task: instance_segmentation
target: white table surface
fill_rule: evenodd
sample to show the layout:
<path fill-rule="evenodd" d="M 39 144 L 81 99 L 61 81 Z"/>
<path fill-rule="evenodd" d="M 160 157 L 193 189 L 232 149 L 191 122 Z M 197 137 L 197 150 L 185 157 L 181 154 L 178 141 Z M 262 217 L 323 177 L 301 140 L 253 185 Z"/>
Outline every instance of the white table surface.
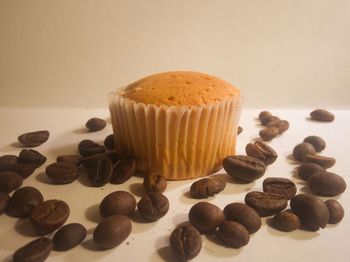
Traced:
<path fill-rule="evenodd" d="M 91 239 L 93 231 L 99 221 L 98 206 L 103 197 L 116 190 L 126 190 L 134 194 L 138 202 L 142 194 L 142 178 L 134 177 L 122 185 L 114 185 L 108 184 L 100 188 L 88 187 L 82 178 L 68 185 L 51 185 L 44 173 L 45 167 L 54 161 L 58 155 L 76 153 L 79 141 L 86 138 L 101 142 L 112 131 L 110 123 L 104 130 L 93 133 L 86 132 L 84 125 L 89 118 L 95 116 L 108 119 L 109 113 L 107 109 L 11 109 L 1 108 L 0 113 L 1 130 L 0 147 L 0 154 L 18 154 L 21 149 L 16 142 L 17 136 L 23 133 L 43 129 L 51 131 L 49 141 L 35 149 L 47 156 L 48 160 L 43 166 L 36 170 L 34 174 L 24 181 L 23 185 L 36 187 L 42 192 L 45 199 L 57 198 L 67 202 L 72 210 L 67 222 L 80 222 L 88 229 L 88 236 L 82 244 L 67 252 L 52 252 L 47 261 L 176 261 L 170 249 L 168 240 L 171 232 L 177 225 L 187 220 L 187 214 L 192 205 L 199 201 L 188 197 L 187 191 L 194 180 L 169 182 L 165 195 L 169 198 L 170 208 L 166 216 L 153 223 L 145 223 L 132 219 L 132 233 L 122 244 L 112 250 L 98 251 Z M 252 235 L 247 246 L 239 249 L 225 248 L 202 235 L 203 243 L 201 252 L 193 261 L 278 261 L 316 261 L 320 262 L 333 261 L 341 262 L 350 261 L 350 217 L 349 212 L 350 200 L 349 189 L 337 198 L 345 209 L 345 218 L 337 225 L 329 225 L 324 229 L 314 232 L 298 230 L 288 233 L 280 232 L 268 226 L 265 218 L 260 230 Z M 292 172 L 296 165 L 289 157 L 294 146 L 310 135 L 319 135 L 325 139 L 327 146 L 322 155 L 335 157 L 338 163 L 329 170 L 343 176 L 350 186 L 350 161 L 349 157 L 350 143 L 350 111 L 333 111 L 336 117 L 335 121 L 331 123 L 312 122 L 308 118 L 309 110 L 269 110 L 276 115 L 289 121 L 291 126 L 289 130 L 269 143 L 279 154 L 277 161 L 269 167 L 262 178 L 250 184 L 234 184 L 230 178 L 221 171 L 217 174 L 228 183 L 223 192 L 206 200 L 223 208 L 230 202 L 243 202 L 246 193 L 253 190 L 262 190 L 262 180 L 267 177 L 282 177 L 291 178 L 297 185 L 299 193 L 308 191 L 303 182 Z M 0 218 L 0 260 L 9 262 L 14 251 L 28 242 L 34 239 L 34 232 L 28 219 L 16 219 L 3 214 Z M 260 128 L 257 124 L 256 117 L 261 110 L 243 110 L 240 124 L 244 129 L 238 138 L 237 151 L 241 154 L 245 153 L 244 149 L 246 144 L 257 137 Z"/>

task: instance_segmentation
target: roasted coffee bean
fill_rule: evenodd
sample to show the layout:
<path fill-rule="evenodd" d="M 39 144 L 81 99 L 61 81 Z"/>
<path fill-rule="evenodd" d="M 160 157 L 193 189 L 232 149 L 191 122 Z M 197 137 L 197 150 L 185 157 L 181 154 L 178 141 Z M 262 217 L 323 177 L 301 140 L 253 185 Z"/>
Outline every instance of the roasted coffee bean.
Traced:
<path fill-rule="evenodd" d="M 199 232 L 203 233 L 207 233 L 214 232 L 219 225 L 224 221 L 224 214 L 222 210 L 218 207 L 208 202 L 199 202 L 191 207 L 188 217 L 190 222 Z"/>
<path fill-rule="evenodd" d="M 6 194 L 2 192 L 0 192 L 0 215 L 4 213 L 7 209 L 10 199 L 10 197 Z"/>
<path fill-rule="evenodd" d="M 78 148 L 80 154 L 85 157 L 94 155 L 105 152 L 105 147 L 96 143 L 95 142 L 91 140 L 86 139 L 84 140 L 83 140 L 79 143 Z"/>
<path fill-rule="evenodd" d="M 251 234 L 256 232 L 260 229 L 261 225 L 261 218 L 257 212 L 252 208 L 242 203 L 231 203 L 226 206 L 223 211 L 225 216 L 225 219 L 229 221 L 234 221 L 239 223 L 243 225 L 248 231 Z"/>
<path fill-rule="evenodd" d="M 100 187 L 106 184 L 110 179 L 111 175 L 113 171 L 113 166 L 111 161 L 109 157 L 105 156 L 95 161 L 92 161 L 91 165 L 88 168 L 88 174 L 89 180 L 92 186 L 99 187 Z"/>
<path fill-rule="evenodd" d="M 343 219 L 344 215 L 344 210 L 342 206 L 338 201 L 333 199 L 330 199 L 324 202 L 326 205 L 328 209 L 329 213 L 329 218 L 328 223 L 330 224 L 334 224 L 338 223 Z"/>
<path fill-rule="evenodd" d="M 261 119 L 261 123 L 264 127 L 265 126 L 270 122 L 278 120 L 280 120 L 280 118 L 276 116 L 270 115 L 268 115 L 264 117 Z"/>
<path fill-rule="evenodd" d="M 28 177 L 33 174 L 36 168 L 35 165 L 28 163 L 24 163 L 21 162 L 17 163 L 0 166 L 0 172 L 7 171 L 15 172 L 17 173 L 24 179 Z"/>
<path fill-rule="evenodd" d="M 273 115 L 268 111 L 261 111 L 258 116 L 259 120 L 262 121 L 262 119 L 268 116 L 269 116 Z"/>
<path fill-rule="evenodd" d="M 99 210 L 102 217 L 106 217 L 114 215 L 123 215 L 127 216 L 131 215 L 134 211 L 136 207 L 136 201 L 135 197 L 128 192 L 124 191 L 116 191 L 107 195 L 102 201 L 99 207 Z"/>
<path fill-rule="evenodd" d="M 65 222 L 69 216 L 70 212 L 69 206 L 64 201 L 60 200 L 53 199 L 51 200 L 47 200 L 35 206 L 32 211 L 30 215 L 31 220 L 33 225 L 37 231 L 41 235 L 45 235 L 50 233 L 61 227 Z"/>
<path fill-rule="evenodd" d="M 35 189 L 37 188 L 26 186 L 28 187 L 23 187 L 16 190 L 13 194 L 10 200 L 8 208 L 8 212 L 11 216 L 18 217 L 24 217 L 29 216 L 29 215 L 34 207 L 43 202 L 43 197 L 39 190 Z"/>
<path fill-rule="evenodd" d="M 295 214 L 290 210 L 285 210 L 287 211 L 283 211 L 275 215 L 272 220 L 272 226 L 277 229 L 281 231 L 288 232 L 290 232 L 300 228 L 301 224 L 300 220 L 296 214 Z"/>
<path fill-rule="evenodd" d="M 99 223 L 94 232 L 93 237 L 96 244 L 102 249 L 110 249 L 115 247 L 122 243 L 129 235 L 131 231 L 132 227 L 130 220 L 126 217 L 122 215 L 113 215 L 115 216 L 110 216 L 104 219 Z"/>
<path fill-rule="evenodd" d="M 256 158 L 248 156 L 239 155 L 235 156 L 228 156 L 224 158 L 223 162 L 223 166 L 226 172 L 232 177 L 237 180 L 248 183 L 253 181 L 263 176 L 265 172 L 265 163 L 260 160 Z"/>
<path fill-rule="evenodd" d="M 28 163 L 32 164 L 37 168 L 39 167 L 46 162 L 47 158 L 43 155 L 37 151 L 30 149 L 22 149 L 19 155 L 19 161 L 24 163 Z"/>
<path fill-rule="evenodd" d="M 15 155 L 4 155 L 0 157 L 0 170 L 4 170 L 6 167 L 7 166 L 13 164 L 17 164 L 18 162 L 18 157 Z"/>
<path fill-rule="evenodd" d="M 318 172 L 323 171 L 327 171 L 319 165 L 314 163 L 304 163 L 298 167 L 297 170 L 298 174 L 301 179 L 306 180 L 312 175 Z"/>
<path fill-rule="evenodd" d="M 308 185 L 312 191 L 319 195 L 324 196 L 335 196 L 340 194 L 344 192 L 346 188 L 346 183 L 344 179 L 340 176 L 336 174 L 329 172 L 321 172 L 323 171 L 316 173 L 309 177 L 307 181 Z"/>
<path fill-rule="evenodd" d="M 46 174 L 54 183 L 61 184 L 66 184 L 74 182 L 78 177 L 79 176 L 79 172 L 77 166 L 73 164 L 66 162 L 57 162 L 50 164 L 46 169 Z"/>
<path fill-rule="evenodd" d="M 324 228 L 328 222 L 329 218 L 329 214 L 328 209 L 326 205 L 322 200 L 312 195 L 304 194 L 299 194 L 292 198 L 290 204 L 292 211 L 298 216 L 301 221 L 301 224 L 310 230 L 315 231 L 319 230 L 319 227 Z"/>
<path fill-rule="evenodd" d="M 144 177 L 143 184 L 143 188 L 149 193 L 160 193 L 164 192 L 167 186 L 167 181 L 165 177 L 161 175 L 147 175 Z"/>
<path fill-rule="evenodd" d="M 155 221 L 166 215 L 169 209 L 169 201 L 166 196 L 160 193 L 151 193 L 151 194 L 143 196 L 137 205 L 139 213 L 145 220 L 150 221 Z"/>
<path fill-rule="evenodd" d="M 323 156 L 318 155 L 314 155 L 308 154 L 306 155 L 305 156 L 305 162 L 313 163 L 317 164 L 326 169 L 327 169 L 333 166 L 336 162 L 335 158 Z"/>
<path fill-rule="evenodd" d="M 52 242 L 53 240 L 53 249 L 57 251 L 66 251 L 73 248 L 81 243 L 85 238 L 87 234 L 87 231 L 84 226 L 78 223 L 71 223 L 63 226 L 57 231 L 53 237 Z"/>
<path fill-rule="evenodd" d="M 112 150 L 114 150 L 115 149 L 114 134 L 111 134 L 107 136 L 104 140 L 104 145 L 107 149 Z"/>
<path fill-rule="evenodd" d="M 92 118 L 87 121 L 85 126 L 91 131 L 97 131 L 101 130 L 105 128 L 107 123 L 106 122 L 105 120 L 98 118 Z"/>
<path fill-rule="evenodd" d="M 214 195 L 219 193 L 220 192 L 225 188 L 226 184 L 223 180 L 215 178 L 203 178 L 193 183 L 190 188 L 190 195 L 195 198 L 207 198 L 210 196 L 214 196 Z"/>
<path fill-rule="evenodd" d="M 280 134 L 281 134 L 288 130 L 290 125 L 289 126 L 289 122 L 285 120 L 281 120 L 275 127 L 278 129 L 279 133 Z"/>
<path fill-rule="evenodd" d="M 13 261 L 16 262 L 42 262 L 46 260 L 52 250 L 53 245 L 51 239 L 50 239 L 46 237 L 41 237 L 32 241 L 20 248 L 14 253 L 13 257 Z"/>
<path fill-rule="evenodd" d="M 275 214 L 283 210 L 287 205 L 287 201 L 284 196 L 281 195 L 276 193 L 268 192 L 263 192 L 253 191 L 246 194 L 245 199 L 246 204 L 255 209 L 258 214 L 263 217 L 266 216 L 270 216 Z"/>
<path fill-rule="evenodd" d="M 114 165 L 112 174 L 110 180 L 111 183 L 116 184 L 121 184 L 127 181 L 128 180 L 135 174 L 136 170 L 136 162 L 134 159 L 130 158 L 124 158 L 122 159 L 121 159 Z"/>
<path fill-rule="evenodd" d="M 249 233 L 246 228 L 242 225 L 236 222 L 232 221 L 225 221 L 221 224 L 220 224 L 218 229 L 216 233 L 216 235 L 220 241 L 221 241 L 227 246 L 234 248 L 239 248 L 248 244 L 250 238 Z"/>
<path fill-rule="evenodd" d="M 317 136 L 309 136 L 305 138 L 303 142 L 305 142 L 310 144 L 315 148 L 316 152 L 319 152 L 325 149 L 326 145 L 326 143 L 321 137 Z"/>
<path fill-rule="evenodd" d="M 279 131 L 277 127 L 269 127 L 262 129 L 259 133 L 260 137 L 265 141 L 270 141 L 274 138 L 279 134 Z"/>
<path fill-rule="evenodd" d="M 304 142 L 295 146 L 292 153 L 295 160 L 303 162 L 306 162 L 305 157 L 307 154 L 314 155 L 316 152 L 315 148 L 311 144 Z"/>
<path fill-rule="evenodd" d="M 79 166 L 82 160 L 82 157 L 79 155 L 60 155 L 62 156 L 58 156 L 56 160 L 58 162 L 63 162 L 73 164 L 77 166 Z"/>
<path fill-rule="evenodd" d="M 310 114 L 311 119 L 316 121 L 327 122 L 332 122 L 334 119 L 335 118 L 333 114 L 330 112 L 326 110 L 322 109 L 317 109 L 313 111 Z"/>
<path fill-rule="evenodd" d="M 262 161 L 267 165 L 273 164 L 272 163 L 276 160 L 278 156 L 275 150 L 263 142 L 257 141 L 256 142 L 247 144 L 245 150 L 247 155 L 258 159 Z"/>
<path fill-rule="evenodd" d="M 36 147 L 44 143 L 48 140 L 49 136 L 49 131 L 45 130 L 41 130 L 41 131 L 30 132 L 26 133 L 23 134 L 18 137 L 18 140 L 23 146 L 28 147 Z"/>
<path fill-rule="evenodd" d="M 202 245 L 202 241 L 201 236 L 197 229 L 190 225 L 184 225 L 178 227 L 171 233 L 170 240 L 170 245 L 175 252 L 181 260 L 186 261 L 192 259 L 198 255 L 201 249 Z"/>
<path fill-rule="evenodd" d="M 237 135 L 239 135 L 243 130 L 244 129 L 240 126 L 238 126 Z"/>
<path fill-rule="evenodd" d="M 289 179 L 285 178 L 269 177 L 270 178 L 266 178 L 263 182 L 263 190 L 264 192 L 268 192 L 277 193 L 283 196 L 288 200 L 295 196 L 297 189 L 295 183 Z"/>
<path fill-rule="evenodd" d="M 14 172 L 6 171 L 4 172 L 0 172 L 0 192 L 3 192 L 8 194 L 22 186 L 23 180 L 21 176 Z"/>

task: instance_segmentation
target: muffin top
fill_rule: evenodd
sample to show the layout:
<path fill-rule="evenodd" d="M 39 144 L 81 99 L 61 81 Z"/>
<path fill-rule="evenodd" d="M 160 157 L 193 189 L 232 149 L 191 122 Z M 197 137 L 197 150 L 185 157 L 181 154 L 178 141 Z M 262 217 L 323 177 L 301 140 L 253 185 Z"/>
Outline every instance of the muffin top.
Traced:
<path fill-rule="evenodd" d="M 239 90 L 232 85 L 216 77 L 201 73 L 188 71 L 174 71 L 155 74 L 141 79 L 129 85 L 120 95 L 124 97 L 139 103 L 160 105 L 173 106 L 179 106 L 183 105 L 192 106 L 196 106 L 216 103 L 235 96 L 239 96 Z"/>

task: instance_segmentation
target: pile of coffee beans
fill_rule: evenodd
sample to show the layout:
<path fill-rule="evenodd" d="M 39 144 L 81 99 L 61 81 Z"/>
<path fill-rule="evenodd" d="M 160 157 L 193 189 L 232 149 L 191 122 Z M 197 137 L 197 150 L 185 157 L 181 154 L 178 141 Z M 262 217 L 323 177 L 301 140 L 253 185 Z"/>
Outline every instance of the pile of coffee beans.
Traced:
<path fill-rule="evenodd" d="M 260 137 L 265 141 L 270 141 L 276 137 L 277 136 L 282 134 L 289 129 L 289 122 L 285 120 L 281 120 L 278 116 L 271 115 L 273 114 L 268 111 L 264 111 L 260 112 L 258 117 L 262 126 L 264 126 L 264 127 L 259 133 Z"/>

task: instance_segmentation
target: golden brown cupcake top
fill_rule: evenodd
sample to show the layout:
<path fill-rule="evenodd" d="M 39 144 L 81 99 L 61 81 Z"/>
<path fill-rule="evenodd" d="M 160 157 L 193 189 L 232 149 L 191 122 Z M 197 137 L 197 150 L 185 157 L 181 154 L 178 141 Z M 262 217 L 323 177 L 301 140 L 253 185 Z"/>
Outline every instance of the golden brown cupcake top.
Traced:
<path fill-rule="evenodd" d="M 173 106 L 179 106 L 183 105 L 194 106 L 216 103 L 235 96 L 239 96 L 239 90 L 232 85 L 216 77 L 201 73 L 188 71 L 174 71 L 155 74 L 139 80 L 129 85 L 120 95 L 124 97 L 139 103 L 160 105 Z"/>

